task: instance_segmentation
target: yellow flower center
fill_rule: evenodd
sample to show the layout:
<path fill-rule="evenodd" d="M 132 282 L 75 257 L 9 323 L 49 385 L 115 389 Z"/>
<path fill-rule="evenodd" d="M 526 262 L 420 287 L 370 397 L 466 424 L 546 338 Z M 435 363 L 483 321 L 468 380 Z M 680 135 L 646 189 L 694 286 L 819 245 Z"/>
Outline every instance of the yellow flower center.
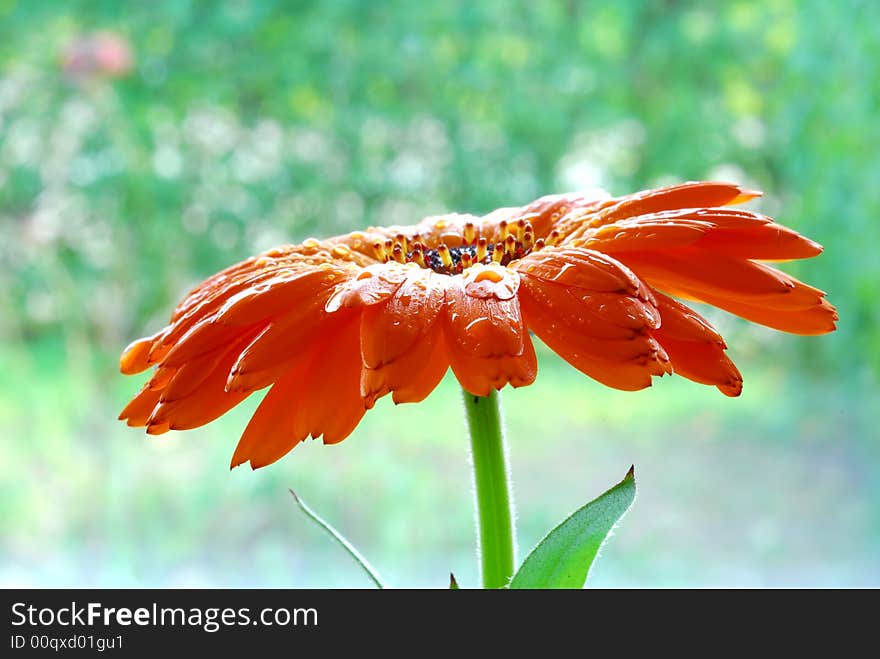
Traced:
<path fill-rule="evenodd" d="M 504 266 L 532 252 L 557 243 L 561 236 L 555 229 L 544 239 L 535 237 L 534 230 L 527 217 L 510 222 L 501 221 L 492 242 L 478 234 L 478 230 L 474 223 L 468 222 L 462 228 L 461 245 L 452 247 L 442 242 L 434 249 L 427 247 L 419 234 L 406 235 L 399 234 L 383 243 L 378 241 L 373 244 L 376 257 L 383 262 L 415 263 L 421 267 L 446 275 L 460 274 L 474 265 L 494 262 Z"/>

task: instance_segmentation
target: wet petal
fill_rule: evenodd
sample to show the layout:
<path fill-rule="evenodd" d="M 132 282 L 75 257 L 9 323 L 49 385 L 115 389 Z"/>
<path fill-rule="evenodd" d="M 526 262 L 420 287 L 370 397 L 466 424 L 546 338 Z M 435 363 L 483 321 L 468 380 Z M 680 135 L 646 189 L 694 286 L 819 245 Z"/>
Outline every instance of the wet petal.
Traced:
<path fill-rule="evenodd" d="M 742 390 L 742 377 L 736 367 L 724 352 L 726 346 L 723 340 L 709 323 L 690 308 L 656 291 L 655 296 L 662 319 L 661 326 L 651 332 L 669 356 L 674 372 L 699 383 L 714 385 L 724 394 L 730 396 L 738 396 Z"/>
<path fill-rule="evenodd" d="M 540 332 L 555 333 L 558 325 L 565 325 L 567 330 L 577 337 L 577 352 L 600 360 L 626 362 L 657 354 L 659 347 L 648 331 L 660 325 L 659 313 L 653 305 L 624 294 L 598 294 L 599 300 L 592 294 L 582 291 L 575 293 L 567 288 L 540 280 L 524 277 L 524 286 L 527 292 L 521 295 L 521 302 L 528 327 L 543 337 Z"/>
<path fill-rule="evenodd" d="M 526 285 L 519 295 L 527 325 L 545 344 L 580 371 L 608 386 L 626 390 L 637 390 L 650 386 L 652 376 L 671 372 L 667 356 L 658 343 L 644 331 L 633 335 L 630 340 L 600 339 L 581 333 L 576 325 L 569 322 L 569 317 L 533 296 L 527 278 Z"/>
<path fill-rule="evenodd" d="M 462 285 L 467 295 L 478 298 L 485 299 L 509 300 L 515 296 L 520 284 L 519 274 L 515 271 L 501 266 L 495 263 L 487 264 L 477 264 L 466 270 L 462 275 Z"/>
<path fill-rule="evenodd" d="M 394 262 L 372 265 L 362 269 L 359 273 L 345 283 L 339 286 L 324 307 L 329 314 L 341 308 L 367 306 L 379 303 L 390 298 L 397 290 L 416 266 L 412 264 L 405 265 Z"/>
<path fill-rule="evenodd" d="M 593 250 L 574 247 L 561 247 L 559 248 L 547 248 L 534 252 L 512 263 L 510 267 L 521 273 L 558 284 L 600 292 L 615 292 L 624 291 L 635 293 L 640 290 L 641 282 L 626 266 L 612 257 Z"/>
<path fill-rule="evenodd" d="M 390 363 L 410 349 L 435 323 L 444 305 L 447 277 L 425 269 L 414 269 L 409 272 L 406 278 L 385 304 L 375 304 L 364 309 L 361 330 L 361 352 L 364 365 L 373 368 Z"/>
<path fill-rule="evenodd" d="M 285 273 L 259 282 L 241 291 L 227 300 L 215 316 L 215 322 L 226 325 L 247 325 L 277 317 L 288 313 L 307 303 L 350 277 L 351 273 L 343 269 L 327 266 L 314 271 Z"/>
<path fill-rule="evenodd" d="M 372 408 L 377 399 L 391 392 L 394 403 L 404 403 L 421 402 L 439 384 L 449 367 L 449 361 L 444 348 L 440 324 L 436 323 L 404 352 L 392 360 L 383 362 L 373 366 L 364 365 L 361 380 L 361 394 L 368 408 Z"/>
<path fill-rule="evenodd" d="M 666 211 L 620 220 L 585 231 L 581 238 L 572 240 L 572 244 L 613 254 L 628 251 L 648 251 L 657 252 L 672 248 L 692 245 L 711 252 L 752 259 L 778 260 L 808 258 L 821 253 L 821 246 L 792 230 L 774 223 L 768 217 L 742 210 L 723 208 Z"/>
<path fill-rule="evenodd" d="M 463 388 L 475 395 L 486 396 L 492 388 L 499 389 L 509 383 L 513 386 L 525 386 L 534 380 L 537 370 L 533 346 L 523 323 L 517 298 L 502 300 L 493 297 L 481 298 L 468 295 L 461 279 L 454 279 L 447 290 L 445 324 L 445 343 L 451 367 Z"/>
<path fill-rule="evenodd" d="M 737 184 L 718 182 L 688 182 L 661 188 L 644 191 L 623 197 L 613 206 L 603 212 L 603 220 L 608 221 L 674 209 L 715 207 L 743 203 L 760 196 L 761 192 L 748 190 Z"/>

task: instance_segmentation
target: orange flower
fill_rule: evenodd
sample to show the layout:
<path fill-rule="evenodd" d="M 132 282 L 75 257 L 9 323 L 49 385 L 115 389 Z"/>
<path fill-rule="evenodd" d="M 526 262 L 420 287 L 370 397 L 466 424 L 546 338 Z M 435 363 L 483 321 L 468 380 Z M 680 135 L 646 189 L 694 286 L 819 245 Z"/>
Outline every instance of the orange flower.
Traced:
<path fill-rule="evenodd" d="M 249 462 L 255 468 L 275 462 L 309 435 L 333 444 L 346 438 L 379 397 L 391 393 L 395 403 L 422 401 L 437 385 L 450 366 L 465 391 L 481 396 L 506 385 L 523 386 L 534 382 L 537 365 L 529 329 L 580 371 L 609 386 L 630 391 L 650 386 L 653 377 L 674 372 L 735 397 L 743 389 L 740 373 L 726 355 L 724 340 L 705 319 L 669 295 L 706 302 L 758 323 L 795 334 L 820 334 L 835 330 L 836 312 L 820 291 L 758 261 L 798 259 L 819 255 L 821 246 L 755 212 L 725 208 L 760 195 L 729 183 L 689 183 L 618 198 L 579 194 L 544 197 L 524 207 L 499 209 L 483 217 L 456 214 L 427 218 L 415 226 L 380 228 L 274 249 L 229 268 L 203 282 L 180 303 L 163 331 L 132 343 L 121 357 L 121 372 L 131 374 L 156 366 L 152 378 L 119 415 L 131 426 L 146 426 L 148 434 L 198 427 L 218 417 L 259 389 L 270 388 L 239 441 L 231 465 Z"/>

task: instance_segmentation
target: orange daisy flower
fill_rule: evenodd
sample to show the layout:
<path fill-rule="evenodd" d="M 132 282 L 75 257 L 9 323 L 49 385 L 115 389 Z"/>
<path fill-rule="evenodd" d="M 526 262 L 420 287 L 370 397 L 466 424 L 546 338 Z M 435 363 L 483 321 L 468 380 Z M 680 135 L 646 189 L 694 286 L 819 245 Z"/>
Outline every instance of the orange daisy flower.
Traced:
<path fill-rule="evenodd" d="M 760 196 L 733 184 L 700 181 L 620 197 L 577 193 L 544 197 L 524 207 L 499 209 L 482 217 L 460 214 L 430 217 L 415 225 L 381 228 L 276 248 L 226 269 L 201 283 L 178 305 L 164 330 L 130 344 L 120 359 L 121 372 L 131 375 L 155 365 L 153 376 L 119 416 L 131 426 L 145 426 L 150 435 L 197 427 L 212 421 L 259 389 L 271 387 L 245 430 L 232 459 L 232 467 L 248 461 L 254 469 L 274 462 L 310 435 L 332 444 L 346 438 L 377 399 L 390 393 L 395 403 L 421 401 L 436 387 L 450 366 L 464 390 L 481 397 L 508 384 L 518 387 L 534 382 L 537 366 L 530 331 L 577 369 L 606 385 L 627 391 L 646 388 L 654 377 L 673 372 L 736 397 L 742 390 L 742 379 L 717 331 L 701 316 L 671 296 L 705 302 L 752 321 L 797 335 L 833 332 L 837 315 L 821 291 L 759 261 L 809 258 L 822 252 L 821 246 L 757 213 L 725 207 Z"/>

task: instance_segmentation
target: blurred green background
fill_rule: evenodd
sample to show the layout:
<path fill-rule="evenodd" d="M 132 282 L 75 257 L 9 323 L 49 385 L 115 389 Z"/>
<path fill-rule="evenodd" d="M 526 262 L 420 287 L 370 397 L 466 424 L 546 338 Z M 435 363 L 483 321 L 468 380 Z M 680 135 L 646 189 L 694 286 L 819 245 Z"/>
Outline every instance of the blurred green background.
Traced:
<path fill-rule="evenodd" d="M 839 332 L 818 338 L 791 337 L 706 309 L 726 337 L 747 382 L 738 400 L 674 377 L 633 395 L 602 388 L 539 347 L 540 373 L 535 386 L 505 393 L 522 554 L 561 518 L 617 481 L 634 462 L 640 490 L 635 506 L 607 546 L 590 583 L 604 586 L 880 586 L 880 433 L 877 428 L 880 270 L 880 2 L 754 2 L 287 2 L 259 1 L 51 2 L 0 0 L 0 434 L 0 584 L 50 586 L 370 586 L 345 554 L 295 509 L 285 488 L 291 487 L 353 540 L 393 585 L 445 586 L 451 569 L 464 587 L 477 585 L 467 445 L 457 389 L 449 377 L 424 405 L 395 407 L 385 398 L 346 442 L 330 448 L 311 441 L 268 469 L 227 471 L 230 455 L 259 395 L 206 428 L 151 439 L 115 419 L 142 380 L 117 374 L 117 355 L 128 341 L 158 329 L 187 288 L 230 263 L 277 244 L 348 231 L 368 224 L 403 223 L 448 210 L 484 212 L 554 192 L 599 186 L 618 194 L 686 179 L 727 179 L 764 189 L 767 196 L 751 205 L 826 245 L 825 255 L 783 267 L 826 290 L 841 312 Z"/>

